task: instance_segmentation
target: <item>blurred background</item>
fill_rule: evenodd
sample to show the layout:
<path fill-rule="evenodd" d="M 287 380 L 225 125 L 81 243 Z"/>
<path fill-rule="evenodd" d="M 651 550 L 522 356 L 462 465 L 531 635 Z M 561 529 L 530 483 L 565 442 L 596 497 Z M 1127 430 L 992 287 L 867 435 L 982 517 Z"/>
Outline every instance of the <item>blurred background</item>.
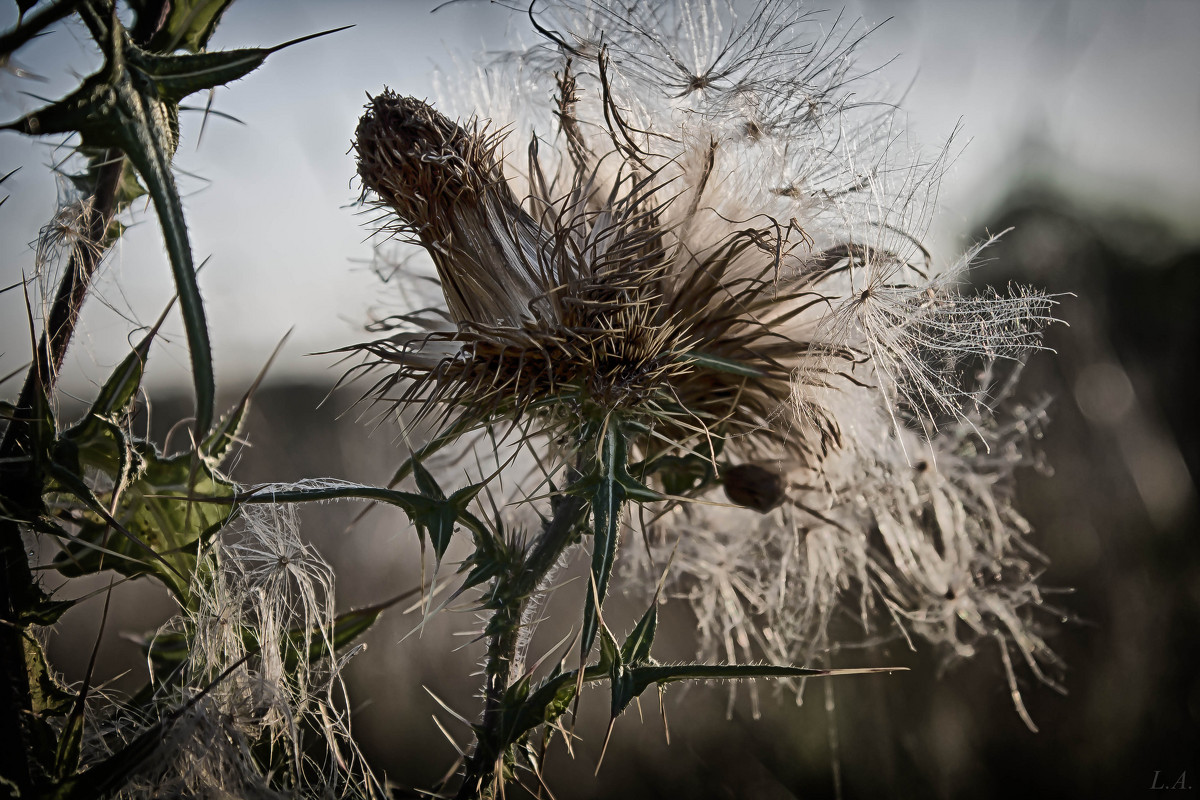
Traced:
<path fill-rule="evenodd" d="M 901 640 L 867 654 L 843 654 L 838 665 L 903 664 L 911 673 L 809 684 L 802 707 L 764 686 L 758 720 L 744 690 L 729 709 L 726 689 L 706 686 L 668 692 L 669 747 L 653 700 L 620 719 L 599 776 L 592 778 L 604 735 L 604 697 L 595 694 L 580 722 L 574 760 L 561 747 L 550 759 L 548 780 L 557 797 L 862 797 L 1155 796 L 1154 786 L 1185 786 L 1170 796 L 1200 793 L 1200 518 L 1196 374 L 1200 356 L 1200 2 L 890 2 L 867 0 L 848 6 L 845 16 L 879 28 L 862 44 L 861 64 L 886 66 L 917 138 L 935 147 L 962 122 L 961 152 L 946 179 L 931 241 L 943 259 L 990 233 L 1013 228 L 990 251 L 975 280 L 1001 286 L 1012 279 L 1066 294 L 1046 352 L 1033 358 L 1023 378 L 1023 399 L 1053 398 L 1042 450 L 1048 469 L 1021 475 L 1018 498 L 1050 563 L 1040 581 L 1069 621 L 1049 641 L 1069 667 L 1064 697 L 1032 682 L 1021 688 L 1040 733 L 1030 733 L 1016 716 L 995 652 L 943 671 L 940 652 L 910 652 Z M 527 18 L 484 3 L 433 8 L 431 3 L 241 1 L 226 14 L 213 47 L 260 46 L 355 22 L 356 28 L 273 55 L 258 73 L 216 94 L 214 108 L 243 122 L 185 114 L 178 164 L 196 260 L 211 258 L 200 276 L 213 334 L 218 385 L 230 402 L 243 392 L 285 330 L 295 331 L 259 395 L 234 477 L 248 483 L 326 475 L 382 484 L 403 457 L 396 431 L 361 420 L 353 392 L 328 393 L 341 372 L 334 357 L 305 355 L 360 341 L 369 312 L 399 301 L 369 268 L 372 250 L 357 208 L 350 140 L 366 94 L 384 87 L 436 99 L 433 76 L 439 68 L 452 89 L 459 67 L 527 32 Z M 411 637 L 421 618 L 396 608 L 372 630 L 349 672 L 357 733 L 373 762 L 399 787 L 430 786 L 456 756 L 431 720 L 436 713 L 460 744 L 469 740 L 425 689 L 471 716 L 482 647 L 472 643 L 470 614 L 440 614 Z M 126 352 L 128 333 L 156 317 L 173 291 L 152 209 L 143 208 L 105 267 L 64 372 L 65 391 L 86 399 Z M 419 553 L 404 520 L 378 509 L 347 531 L 359 507 L 332 505 L 305 510 L 303 533 L 337 569 L 340 609 L 379 602 L 419 583 Z M 0 132 L 0 175 L 21 166 L 0 191 L 0 286 L 33 272 L 32 242 L 55 210 L 59 189 L 47 168 L 68 150 Z M 98 65 L 82 28 L 66 24 L 26 46 L 0 75 L 0 119 L 9 120 L 65 93 Z M 166 341 L 150 358 L 150 428 L 157 440 L 191 411 L 185 343 L 179 322 L 168 323 Z M 63 618 L 51 657 L 71 680 L 81 679 L 104 602 L 99 597 Z M 108 632 L 152 630 L 172 613 L 165 594 L 132 584 L 115 594 Z M 29 360 L 25 303 L 18 292 L 0 293 L 0 376 L 19 370 Z M 136 645 L 109 635 L 99 668 L 115 688 L 136 689 L 146 678 Z M 667 607 L 656 655 L 662 660 L 687 657 L 692 623 L 685 609 Z M 0 28 L 16 22 L 15 4 L 3 5 Z M 639 610 L 616 605 L 612 612 L 632 620 Z M 8 380 L 0 394 L 15 397 L 19 380 Z"/>

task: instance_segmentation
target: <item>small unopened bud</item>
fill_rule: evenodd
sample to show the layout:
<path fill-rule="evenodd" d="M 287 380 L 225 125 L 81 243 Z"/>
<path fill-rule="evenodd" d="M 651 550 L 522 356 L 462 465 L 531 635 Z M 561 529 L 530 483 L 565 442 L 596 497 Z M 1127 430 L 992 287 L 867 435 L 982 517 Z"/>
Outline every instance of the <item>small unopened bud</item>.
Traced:
<path fill-rule="evenodd" d="M 723 470 L 721 478 L 727 496 L 733 503 L 756 510 L 764 514 L 774 509 L 783 503 L 786 497 L 786 483 L 783 475 L 777 472 L 752 463 L 745 463 Z"/>
<path fill-rule="evenodd" d="M 438 270 L 450 312 L 456 321 L 490 325 L 499 323 L 512 324 L 531 315 L 530 303 L 547 291 L 537 279 L 539 242 L 544 238 L 537 224 L 520 206 L 509 189 L 494 154 L 503 138 L 460 126 L 423 101 L 386 91 L 371 99 L 357 127 L 355 147 L 358 157 L 358 172 L 365 186 L 398 215 L 404 231 L 413 235 L 428 250 Z"/>

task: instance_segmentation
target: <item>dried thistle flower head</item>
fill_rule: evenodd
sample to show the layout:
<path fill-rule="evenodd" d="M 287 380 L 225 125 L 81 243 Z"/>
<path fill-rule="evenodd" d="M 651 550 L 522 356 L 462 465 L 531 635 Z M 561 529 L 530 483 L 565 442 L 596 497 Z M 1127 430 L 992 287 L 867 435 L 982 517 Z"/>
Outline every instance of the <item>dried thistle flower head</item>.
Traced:
<path fill-rule="evenodd" d="M 370 100 L 355 141 L 365 196 L 384 210 L 388 230 L 423 247 L 435 263 L 449 313 L 419 312 L 391 318 L 392 336 L 360 347 L 373 357 L 362 369 L 379 373 L 376 396 L 439 418 L 452 432 L 534 418 L 539 430 L 566 435 L 616 414 L 635 432 L 631 450 L 668 495 L 695 497 L 722 485 L 729 500 L 750 510 L 708 509 L 669 501 L 646 531 L 650 554 L 628 570 L 641 582 L 678 547 L 671 585 L 694 605 L 709 654 L 806 662 L 830 650 L 829 623 L 839 608 L 854 608 L 865 629 L 891 625 L 967 655 L 981 639 L 997 642 L 1017 701 L 1014 653 L 1045 681 L 1054 657 L 1037 632 L 1036 556 L 1007 488 L 1012 469 L 1029 461 L 1023 442 L 1040 421 L 1040 409 L 1020 410 L 1006 423 L 992 412 L 1004 396 L 998 364 L 1018 364 L 1038 345 L 1054 299 L 1024 288 L 976 293 L 959 286 L 979 248 L 949 266 L 936 265 L 922 242 L 947 156 L 909 148 L 892 104 L 876 98 L 852 59 L 859 35 L 796 4 L 765 0 L 743 17 L 725 0 L 632 4 L 602 0 L 569 0 L 529 13 L 544 40 L 490 66 L 473 112 L 490 123 L 455 123 L 426 103 L 386 92 Z"/>
<path fill-rule="evenodd" d="M 697 247 L 683 235 L 699 214 L 699 196 L 682 198 L 669 162 L 649 168 L 636 153 L 614 152 L 628 159 L 606 180 L 598 170 L 615 153 L 597 155 L 580 141 L 576 167 L 552 182 L 543 174 L 535 143 L 529 150 L 538 189 L 519 204 L 494 158 L 501 141 L 474 126 L 458 126 L 421 101 L 387 92 L 373 99 L 358 128 L 356 146 L 363 185 L 396 214 L 394 229 L 426 248 L 437 267 L 454 328 L 421 319 L 424 332 L 405 331 L 363 348 L 398 368 L 384 379 L 381 389 L 403 384 L 402 404 L 423 403 L 423 412 L 443 404 L 458 423 L 478 423 L 548 405 L 568 410 L 571 421 L 603 419 L 616 410 L 645 419 L 676 446 L 702 436 L 746 436 L 747 449 L 764 456 L 807 459 L 813 447 L 825 449 L 837 439 L 836 424 L 816 413 L 816 445 L 802 436 L 785 436 L 771 422 L 787 408 L 799 353 L 810 345 L 787 335 L 784 326 L 797 312 L 779 279 L 783 257 L 804 234 L 762 220 Z M 718 145 L 709 142 L 707 173 Z"/>

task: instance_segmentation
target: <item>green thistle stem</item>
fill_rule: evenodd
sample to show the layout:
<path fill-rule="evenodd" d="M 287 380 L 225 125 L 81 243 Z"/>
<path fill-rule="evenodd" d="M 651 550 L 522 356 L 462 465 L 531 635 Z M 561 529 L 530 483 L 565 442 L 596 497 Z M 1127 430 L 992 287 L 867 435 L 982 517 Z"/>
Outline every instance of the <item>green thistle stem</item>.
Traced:
<path fill-rule="evenodd" d="M 491 782 L 507 745 L 499 728 L 502 701 L 512 682 L 522 620 L 531 598 L 565 551 L 575 540 L 575 531 L 586 509 L 586 500 L 567 493 L 558 501 L 551 519 L 547 522 L 533 547 L 515 569 L 497 578 L 493 604 L 494 612 L 488 624 L 489 637 L 485 673 L 485 706 L 482 721 L 476 729 L 477 739 L 475 749 L 467 760 L 463 779 L 456 797 L 463 800 L 482 796 Z"/>

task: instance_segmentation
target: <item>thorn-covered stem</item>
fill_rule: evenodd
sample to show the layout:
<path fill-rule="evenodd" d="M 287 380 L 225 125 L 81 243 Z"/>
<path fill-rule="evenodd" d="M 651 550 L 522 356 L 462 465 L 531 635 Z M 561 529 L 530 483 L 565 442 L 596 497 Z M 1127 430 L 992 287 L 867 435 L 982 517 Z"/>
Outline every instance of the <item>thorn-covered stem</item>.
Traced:
<path fill-rule="evenodd" d="M 114 213 L 126 157 L 119 151 L 109 150 L 101 167 L 81 233 L 84 242 L 75 248 L 59 287 L 11 420 L 0 443 L 0 476 L 8 498 L 23 498 L 26 503 L 40 503 L 40 486 L 31 471 L 32 458 L 22 458 L 22 437 L 32 424 L 39 391 L 49 394 L 66 353 L 95 272 L 106 250 L 101 246 Z M 27 670 L 16 666 L 26 664 L 21 617 L 40 592 L 32 578 L 19 524 L 8 512 L 0 523 L 0 662 L 8 665 L 0 692 L 0 739 L 11 744 L 0 749 L 0 774 L 6 775 L 25 796 L 35 778 L 30 769 L 28 754 L 32 752 L 32 702 Z"/>
<path fill-rule="evenodd" d="M 502 701 L 513 680 L 521 631 L 521 623 L 531 599 L 574 539 L 574 532 L 586 509 L 585 499 L 566 493 L 556 504 L 551 518 L 545 525 L 535 544 L 513 572 L 499 576 L 495 585 L 494 612 L 488 624 L 489 635 L 485 676 L 485 708 L 477 733 L 476 747 L 466 762 L 464 777 L 456 797 L 463 800 L 485 796 L 506 746 L 499 729 Z"/>
<path fill-rule="evenodd" d="M 93 277 L 107 250 L 104 246 L 107 231 L 116 210 L 116 201 L 127 159 L 120 150 L 112 149 L 105 152 L 103 164 L 98 171 L 96 189 L 85 206 L 84 220 L 79 233 L 81 243 L 73 248 L 71 257 L 60 283 L 37 348 L 36 358 L 28 373 L 17 403 L 17 414 L 31 410 L 39 385 L 47 394 L 52 390 L 69 346 Z M 19 426 L 11 423 L 0 446 L 0 455 L 7 458 L 15 455 L 16 437 Z"/>

